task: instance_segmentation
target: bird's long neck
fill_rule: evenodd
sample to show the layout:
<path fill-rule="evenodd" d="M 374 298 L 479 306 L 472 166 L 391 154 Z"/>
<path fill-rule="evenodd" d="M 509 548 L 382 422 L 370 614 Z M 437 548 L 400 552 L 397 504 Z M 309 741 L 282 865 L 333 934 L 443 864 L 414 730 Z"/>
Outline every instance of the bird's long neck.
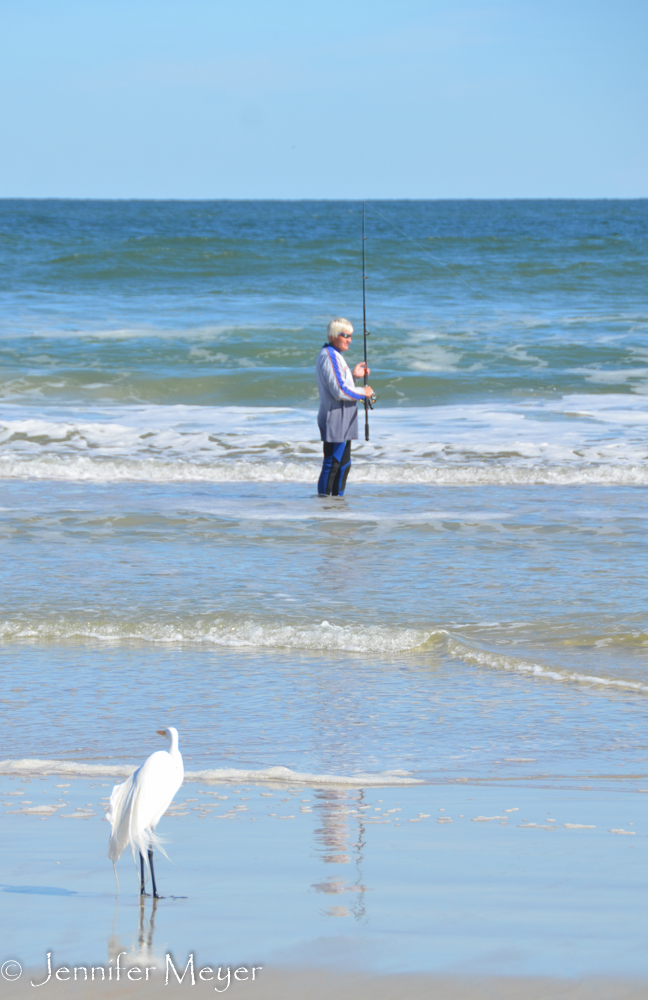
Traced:
<path fill-rule="evenodd" d="M 173 757 L 179 755 L 178 738 L 178 733 L 174 731 L 169 734 L 170 742 L 171 744 L 169 752 Z"/>

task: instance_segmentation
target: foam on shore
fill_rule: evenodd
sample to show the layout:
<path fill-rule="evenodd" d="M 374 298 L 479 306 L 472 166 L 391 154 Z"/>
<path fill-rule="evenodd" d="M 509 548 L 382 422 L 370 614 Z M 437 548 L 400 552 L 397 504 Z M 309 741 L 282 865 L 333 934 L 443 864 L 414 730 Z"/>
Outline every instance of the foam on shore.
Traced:
<path fill-rule="evenodd" d="M 337 775 L 296 772 L 282 765 L 259 770 L 227 768 L 205 769 L 194 771 L 185 771 L 185 781 L 238 783 L 245 782 L 275 783 L 285 785 L 363 787 L 371 786 L 380 787 L 419 784 L 425 783 L 419 779 L 408 777 L 406 772 L 398 770 L 375 774 Z M 136 765 L 87 764 L 81 762 L 24 758 L 26 759 L 0 761 L 0 775 L 43 776 L 55 774 L 77 777 L 103 777 L 126 778 L 136 770 Z"/>

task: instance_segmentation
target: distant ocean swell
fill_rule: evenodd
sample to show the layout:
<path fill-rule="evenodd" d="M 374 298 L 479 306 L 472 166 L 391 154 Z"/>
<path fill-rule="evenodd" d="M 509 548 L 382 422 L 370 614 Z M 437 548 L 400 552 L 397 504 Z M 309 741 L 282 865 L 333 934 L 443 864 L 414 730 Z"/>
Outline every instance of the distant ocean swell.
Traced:
<path fill-rule="evenodd" d="M 210 644 L 217 647 L 298 650 L 358 653 L 390 657 L 406 654 L 434 654 L 461 661 L 465 664 L 553 682 L 578 684 L 648 695 L 648 684 L 631 679 L 599 673 L 588 673 L 557 667 L 524 657 L 508 655 L 481 648 L 440 627 L 427 629 L 354 625 L 340 626 L 324 621 L 320 623 L 297 625 L 216 619 L 204 619 L 170 622 L 147 620 L 96 621 L 67 619 L 61 616 L 51 620 L 0 620 L 0 641 L 35 640 L 40 642 L 95 641 L 110 643 L 137 642 L 173 644 Z M 646 646 L 648 634 L 634 633 L 605 636 L 580 636 L 580 644 L 594 648 L 598 645 Z"/>

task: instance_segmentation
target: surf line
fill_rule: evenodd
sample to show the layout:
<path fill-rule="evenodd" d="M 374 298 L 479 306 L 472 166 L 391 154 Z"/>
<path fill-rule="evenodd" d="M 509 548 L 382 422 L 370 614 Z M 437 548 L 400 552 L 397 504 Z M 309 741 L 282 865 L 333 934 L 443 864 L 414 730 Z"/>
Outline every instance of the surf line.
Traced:
<path fill-rule="evenodd" d="M 365 239 L 365 202 L 363 202 L 362 219 L 362 293 L 363 315 L 363 328 L 364 362 L 365 367 L 364 376 L 364 384 L 366 387 L 368 383 L 367 364 L 367 339 L 370 333 L 367 329 L 366 314 L 366 292 Z M 364 401 L 365 419 L 365 439 L 368 443 L 370 439 L 369 422 L 369 409 L 373 410 L 376 399 L 375 394 L 370 397 L 365 397 Z"/>

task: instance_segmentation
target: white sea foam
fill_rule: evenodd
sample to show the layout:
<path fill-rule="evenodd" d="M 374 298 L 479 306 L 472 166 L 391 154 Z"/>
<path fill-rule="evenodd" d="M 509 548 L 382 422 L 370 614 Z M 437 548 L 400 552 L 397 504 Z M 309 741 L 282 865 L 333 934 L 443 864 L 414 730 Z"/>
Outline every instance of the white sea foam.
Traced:
<path fill-rule="evenodd" d="M 379 484 L 412 483 L 447 485 L 543 483 L 561 485 L 588 483 L 644 485 L 648 482 L 648 400 L 645 396 L 611 395 L 570 396 L 558 399 L 376 410 L 372 417 L 372 442 L 358 442 L 354 448 L 354 481 Z M 88 412 L 73 408 L 43 408 L 35 418 L 33 408 L 6 406 L 0 425 L 0 476 L 98 482 L 138 481 L 147 482 L 313 482 L 318 472 L 320 449 L 314 411 L 274 407 L 157 406 L 102 407 Z"/>
<path fill-rule="evenodd" d="M 0 455 L 0 478 L 48 480 L 96 483 L 132 482 L 170 484 L 194 482 L 213 483 L 293 483 L 313 486 L 321 468 L 314 463 L 278 462 L 225 462 L 211 466 L 150 460 L 109 460 L 75 457 L 69 459 L 57 456 L 35 459 L 9 459 Z M 358 484 L 391 485 L 405 484 L 439 486 L 520 485 L 569 485 L 648 486 L 648 465 L 516 466 L 511 464 L 502 466 L 470 465 L 441 466 L 372 464 L 353 461 L 353 481 Z"/>
<path fill-rule="evenodd" d="M 57 640 L 84 639 L 108 642 L 137 640 L 158 643 L 205 643 L 227 647 L 304 649 L 355 652 L 373 652 L 387 655 L 420 649 L 446 635 L 445 630 L 429 630 L 394 628 L 374 626 L 337 626 L 325 621 L 317 625 L 278 625 L 249 621 L 233 623 L 229 620 L 201 620 L 180 622 L 134 621 L 99 622 L 66 620 L 59 617 L 53 621 L 48 620 L 34 621 L 8 620 L 0 621 L 0 640 L 33 639 L 48 641 Z"/>
<path fill-rule="evenodd" d="M 195 771 L 185 771 L 185 781 L 194 782 L 237 783 L 246 782 L 311 786 L 344 786 L 351 787 L 409 785 L 422 783 L 421 779 L 409 777 L 406 771 L 397 770 L 373 774 L 339 775 L 296 772 L 282 765 L 263 769 L 212 768 Z M 8 775 L 39 776 L 54 774 L 89 778 L 100 777 L 125 778 L 134 772 L 138 765 L 126 765 L 92 764 L 70 761 L 27 758 L 25 759 L 0 761 L 0 774 Z"/>
<path fill-rule="evenodd" d="M 446 651 L 451 656 L 476 665 L 502 671 L 506 671 L 555 682 L 568 683 L 634 692 L 641 694 L 648 694 L 648 684 L 628 679 L 592 674 L 581 673 L 576 671 L 558 668 L 523 658 L 504 655 L 474 648 L 449 636 L 446 645 Z"/>

